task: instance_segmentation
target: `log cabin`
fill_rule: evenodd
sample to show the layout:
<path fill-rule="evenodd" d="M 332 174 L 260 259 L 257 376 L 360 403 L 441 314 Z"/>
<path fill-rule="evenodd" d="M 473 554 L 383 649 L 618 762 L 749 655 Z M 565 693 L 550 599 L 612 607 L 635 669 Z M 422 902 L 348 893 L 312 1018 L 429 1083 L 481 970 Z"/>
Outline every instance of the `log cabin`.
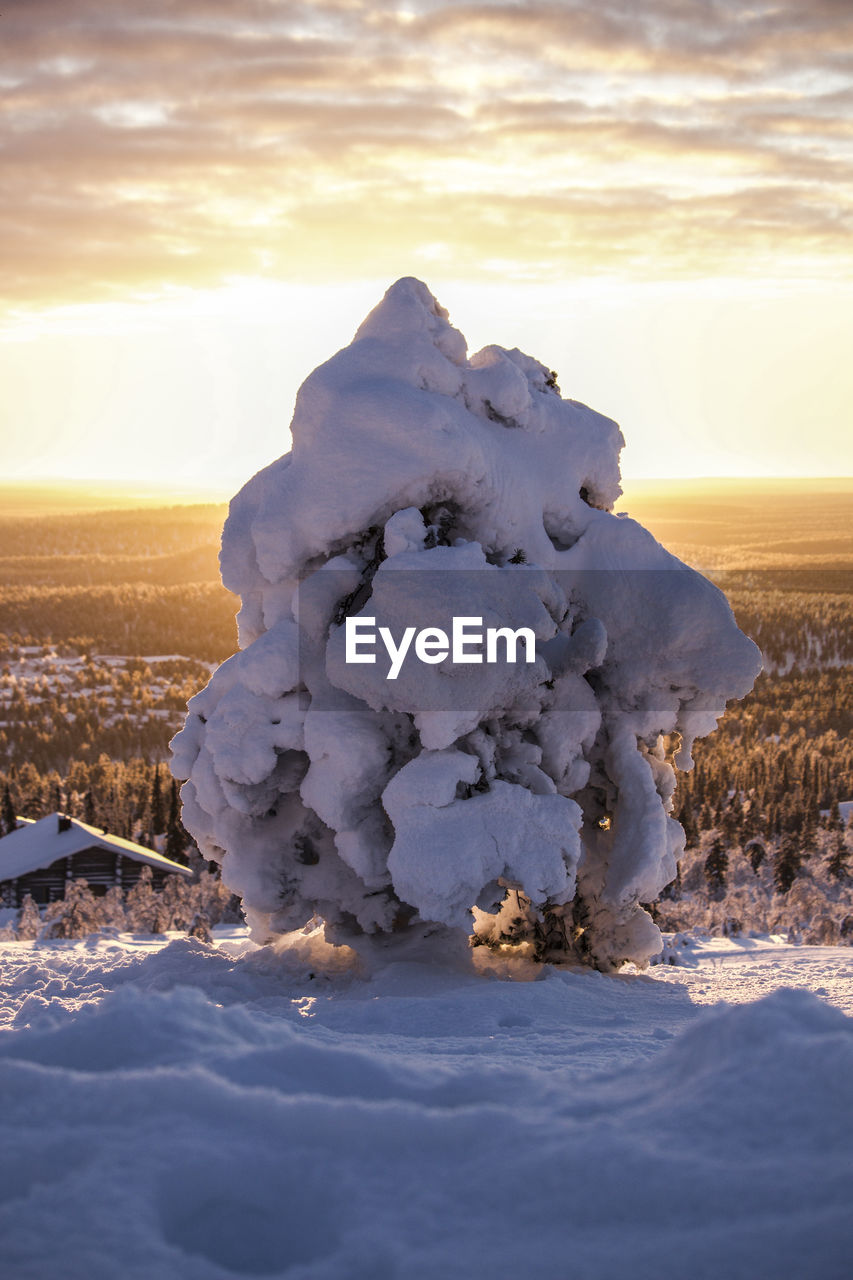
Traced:
<path fill-rule="evenodd" d="M 64 897 L 67 883 L 84 878 L 95 896 L 100 896 L 116 885 L 126 891 L 136 883 L 146 865 L 152 869 L 152 887 L 159 891 L 168 875 L 192 876 L 190 870 L 155 851 L 62 814 L 55 813 L 34 822 L 26 822 L 0 840 L 0 904 L 9 907 L 20 907 L 26 894 L 30 894 L 37 905 L 42 906 Z"/>

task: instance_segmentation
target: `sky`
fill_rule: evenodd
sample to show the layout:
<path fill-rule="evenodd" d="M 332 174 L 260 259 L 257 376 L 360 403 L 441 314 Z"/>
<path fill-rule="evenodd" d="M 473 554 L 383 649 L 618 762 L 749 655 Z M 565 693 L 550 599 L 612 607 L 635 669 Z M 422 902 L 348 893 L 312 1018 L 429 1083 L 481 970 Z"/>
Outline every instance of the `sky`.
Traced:
<path fill-rule="evenodd" d="M 626 477 L 734 475 L 837 476 L 853 474 L 853 360 L 853 4 L 848 0 L 676 0 L 466 4 L 437 0 L 240 0 L 4 0 L 0 16 L 0 479 L 89 478 L 194 485 L 226 494 L 289 447 L 288 424 L 297 387 L 312 368 L 350 340 L 360 320 L 401 274 L 424 278 L 475 349 L 489 342 L 520 347 L 557 370 L 563 392 L 621 421 Z"/>

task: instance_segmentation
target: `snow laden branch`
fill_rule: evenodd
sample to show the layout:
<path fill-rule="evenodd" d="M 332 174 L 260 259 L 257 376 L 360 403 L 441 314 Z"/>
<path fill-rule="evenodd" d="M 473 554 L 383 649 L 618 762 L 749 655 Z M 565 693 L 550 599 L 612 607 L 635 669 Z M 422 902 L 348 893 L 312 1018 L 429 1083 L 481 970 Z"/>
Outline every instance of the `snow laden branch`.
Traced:
<path fill-rule="evenodd" d="M 296 398 L 291 452 L 256 475 L 232 501 L 220 554 L 223 582 L 243 599 L 238 617 L 240 648 L 191 702 L 185 727 L 173 740 L 173 770 L 183 783 L 183 821 L 242 902 L 255 936 L 266 941 L 320 916 L 332 941 L 462 929 L 488 945 L 515 943 L 542 959 L 580 959 L 606 970 L 629 958 L 641 964 L 660 949 L 659 932 L 645 908 L 673 878 L 684 835 L 671 814 L 676 765 L 689 769 L 693 739 L 712 730 L 728 699 L 746 694 L 760 667 L 759 651 L 737 628 L 725 598 L 713 585 L 670 555 L 637 522 L 611 511 L 620 491 L 618 459 L 623 440 L 616 423 L 561 395 L 553 372 L 519 351 L 490 346 L 468 359 L 465 341 L 423 283 L 407 278 L 393 285 L 348 346 L 310 375 Z M 492 649 L 456 645 L 461 618 L 463 640 L 501 636 Z"/>

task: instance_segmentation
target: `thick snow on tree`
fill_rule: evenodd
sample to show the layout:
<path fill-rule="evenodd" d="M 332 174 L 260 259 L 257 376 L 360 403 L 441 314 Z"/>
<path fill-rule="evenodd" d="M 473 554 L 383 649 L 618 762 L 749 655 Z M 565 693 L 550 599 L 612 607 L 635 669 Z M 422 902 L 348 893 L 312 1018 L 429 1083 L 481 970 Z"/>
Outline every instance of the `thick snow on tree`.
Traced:
<path fill-rule="evenodd" d="M 191 702 L 185 727 L 173 741 L 173 772 L 182 780 L 183 819 L 205 857 L 218 860 L 257 937 L 274 938 L 320 915 L 334 941 L 408 931 L 426 922 L 475 932 L 479 941 L 526 940 L 543 958 L 576 957 L 606 969 L 628 959 L 642 963 L 660 949 L 660 935 L 645 907 L 673 877 L 684 834 L 670 814 L 677 765 L 690 768 L 693 738 L 711 732 L 728 699 L 747 693 L 761 665 L 757 649 L 739 630 L 720 590 L 669 554 L 636 522 L 611 510 L 619 494 L 621 433 L 615 422 L 560 394 L 554 374 L 528 355 L 491 345 L 468 359 L 465 341 L 423 283 L 408 278 L 394 284 L 349 345 L 311 375 L 299 391 L 292 426 L 293 450 L 254 477 L 232 501 L 220 554 L 223 582 L 243 599 L 238 617 L 240 648 Z M 378 640 L 373 664 L 346 661 L 347 619 L 387 629 L 397 645 L 408 627 L 450 630 L 459 617 L 482 619 L 484 628 L 528 628 L 535 636 L 535 659 L 477 665 L 408 653 L 389 680 L 390 661 Z"/>

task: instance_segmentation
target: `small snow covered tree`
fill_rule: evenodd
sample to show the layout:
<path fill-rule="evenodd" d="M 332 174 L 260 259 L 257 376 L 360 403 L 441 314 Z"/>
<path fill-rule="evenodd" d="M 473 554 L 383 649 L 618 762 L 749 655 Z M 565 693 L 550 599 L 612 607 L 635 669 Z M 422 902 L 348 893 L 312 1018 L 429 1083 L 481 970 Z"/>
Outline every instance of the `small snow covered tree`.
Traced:
<path fill-rule="evenodd" d="M 126 927 L 132 932 L 146 933 L 157 932 L 158 918 L 161 906 L 159 896 L 153 889 L 151 867 L 146 864 L 142 868 L 139 878 L 127 894 L 126 903 Z"/>
<path fill-rule="evenodd" d="M 100 914 L 102 922 L 102 926 L 120 931 L 126 929 L 126 916 L 123 893 L 120 887 L 114 886 L 109 888 L 100 903 Z"/>
<path fill-rule="evenodd" d="M 41 914 L 32 897 L 28 892 L 25 896 L 16 921 L 15 933 L 17 940 L 35 940 L 39 935 L 43 926 Z"/>
<path fill-rule="evenodd" d="M 203 942 L 210 943 L 212 939 L 210 929 L 210 921 L 207 915 L 204 911 L 200 910 L 195 912 L 189 926 L 187 931 L 189 936 Z"/>
<path fill-rule="evenodd" d="M 157 922 L 159 932 L 170 930 L 183 930 L 188 929 L 197 910 L 200 896 L 196 885 L 188 883 L 183 877 L 176 875 L 167 876 L 160 895 L 161 911 Z"/>
<path fill-rule="evenodd" d="M 754 874 L 758 875 L 761 866 L 764 861 L 766 854 L 766 850 L 762 841 L 757 839 L 752 839 L 746 846 L 744 850 L 749 859 Z"/>
<path fill-rule="evenodd" d="M 64 898 L 49 905 L 45 913 L 45 923 L 40 937 L 51 939 L 64 938 L 68 939 L 85 937 L 99 930 L 103 922 L 98 900 L 94 897 L 85 879 L 77 879 L 67 884 Z"/>
<path fill-rule="evenodd" d="M 243 599 L 238 619 L 240 648 L 191 702 L 185 727 L 173 741 L 173 772 L 183 783 L 183 821 L 206 858 L 221 862 L 223 882 L 241 896 L 254 935 L 266 940 L 320 916 L 332 941 L 432 932 L 437 946 L 450 930 L 464 930 L 498 946 L 506 935 L 544 959 L 573 958 L 607 970 L 628 959 L 643 963 L 661 948 L 660 932 L 645 908 L 674 877 L 684 836 L 672 813 L 676 766 L 690 768 L 692 741 L 712 730 L 728 699 L 747 693 L 761 665 L 757 649 L 738 629 L 721 591 L 664 550 L 641 525 L 611 510 L 620 493 L 618 459 L 623 440 L 617 424 L 560 393 L 551 369 L 519 351 L 490 346 L 468 359 L 465 341 L 422 282 L 406 278 L 393 285 L 347 347 L 314 372 L 299 391 L 292 427 L 293 451 L 255 476 L 232 502 L 222 541 L 222 580 Z M 353 627 L 384 628 L 399 657 L 406 634 L 415 650 L 392 671 L 382 652 L 356 660 L 348 646 Z M 475 619 L 496 631 L 494 660 L 456 648 L 456 623 Z M 533 656 L 511 661 L 509 633 L 534 637 Z M 453 633 L 453 655 L 440 649 Z"/>

